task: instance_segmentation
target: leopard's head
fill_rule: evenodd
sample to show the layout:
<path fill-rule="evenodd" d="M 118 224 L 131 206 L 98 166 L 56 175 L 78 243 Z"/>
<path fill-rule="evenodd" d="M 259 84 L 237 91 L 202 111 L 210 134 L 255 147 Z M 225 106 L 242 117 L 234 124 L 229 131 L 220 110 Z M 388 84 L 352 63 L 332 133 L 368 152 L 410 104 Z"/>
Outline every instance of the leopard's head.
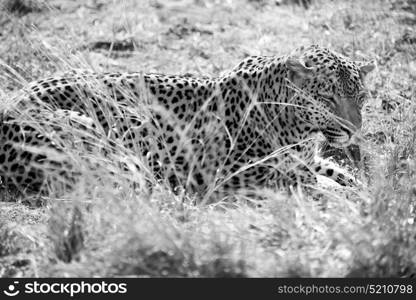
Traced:
<path fill-rule="evenodd" d="M 286 59 L 286 66 L 288 70 L 288 80 L 293 83 L 292 87 L 295 91 L 295 96 L 303 106 L 301 116 L 304 120 L 316 130 L 321 131 L 331 145 L 341 147 L 349 145 L 353 140 L 355 133 L 361 129 L 362 121 L 361 110 L 368 93 L 364 86 L 364 77 L 375 68 L 374 63 L 353 61 L 328 49 L 313 45 L 306 48 L 299 48 Z"/>

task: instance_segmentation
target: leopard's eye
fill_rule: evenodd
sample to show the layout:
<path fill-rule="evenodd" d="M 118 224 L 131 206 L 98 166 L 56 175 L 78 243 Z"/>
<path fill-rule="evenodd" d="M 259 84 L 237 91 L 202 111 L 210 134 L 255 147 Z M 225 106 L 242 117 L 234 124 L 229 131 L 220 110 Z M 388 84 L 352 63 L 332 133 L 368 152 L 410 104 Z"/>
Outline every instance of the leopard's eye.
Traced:
<path fill-rule="evenodd" d="M 330 97 L 326 97 L 325 99 L 327 103 L 328 103 L 331 108 L 335 108 L 336 106 L 336 101 L 334 97 L 332 96 Z"/>
<path fill-rule="evenodd" d="M 335 98 L 333 94 L 328 94 L 330 93 L 326 94 L 322 93 L 323 94 L 320 94 L 322 100 L 332 108 L 335 108 L 336 104 L 336 102 Z"/>

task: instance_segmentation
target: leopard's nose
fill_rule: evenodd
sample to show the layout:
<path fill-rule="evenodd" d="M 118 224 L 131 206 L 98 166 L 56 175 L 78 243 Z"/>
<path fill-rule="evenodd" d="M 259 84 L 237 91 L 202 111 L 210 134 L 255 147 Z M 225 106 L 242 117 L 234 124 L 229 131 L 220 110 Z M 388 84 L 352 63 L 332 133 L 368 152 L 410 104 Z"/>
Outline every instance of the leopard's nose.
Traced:
<path fill-rule="evenodd" d="M 355 132 L 350 136 L 350 142 L 353 144 L 358 144 L 362 142 L 363 140 L 362 133 L 361 135 L 361 130 L 359 130 Z"/>

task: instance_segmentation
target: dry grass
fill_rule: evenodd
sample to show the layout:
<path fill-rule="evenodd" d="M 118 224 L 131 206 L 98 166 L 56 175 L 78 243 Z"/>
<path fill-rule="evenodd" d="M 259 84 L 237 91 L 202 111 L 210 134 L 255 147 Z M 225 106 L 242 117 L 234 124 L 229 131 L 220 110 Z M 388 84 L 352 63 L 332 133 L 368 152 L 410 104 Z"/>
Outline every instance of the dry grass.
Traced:
<path fill-rule="evenodd" d="M 147 276 L 233 277 L 244 276 L 340 276 L 408 276 L 416 272 L 415 203 L 416 196 L 415 119 L 415 38 L 416 8 L 412 1 L 354 1 L 314 2 L 308 10 L 295 6 L 275 6 L 273 1 L 134 1 L 126 0 L 121 2 L 89 1 L 48 1 L 50 7 L 15 14 L 10 7 L 0 12 L 1 93 L 2 109 L 10 105 L 13 93 L 27 82 L 56 72 L 84 68 L 100 71 L 109 70 L 215 75 L 233 66 L 248 54 L 281 55 L 302 44 L 318 43 L 357 59 L 376 59 L 379 68 L 367 79 L 372 98 L 364 107 L 364 118 L 361 168 L 358 175 L 365 185 L 362 189 L 342 189 L 338 187 L 322 187 L 323 197 L 318 202 L 297 192 L 291 196 L 266 190 L 262 192 L 262 207 L 258 208 L 239 202 L 230 205 L 198 206 L 185 195 L 175 195 L 162 185 L 157 185 L 150 196 L 141 183 L 148 174 L 120 167 L 115 161 L 138 161 L 135 153 L 118 146 L 110 156 L 84 151 L 80 137 L 97 139 L 95 144 L 106 143 L 102 135 L 86 136 L 73 122 L 58 115 L 45 127 L 61 125 L 64 119 L 72 128 L 67 139 L 60 141 L 83 175 L 77 189 L 58 199 L 51 199 L 45 208 L 31 209 L 17 203 L 0 203 L 0 276 L 107 276 L 124 275 Z M 24 121 L 42 122 L 42 116 L 22 115 Z M 15 199 L 14 195 L 3 193 L 5 197 Z M 133 188 L 132 182 L 139 183 L 139 187 Z"/>

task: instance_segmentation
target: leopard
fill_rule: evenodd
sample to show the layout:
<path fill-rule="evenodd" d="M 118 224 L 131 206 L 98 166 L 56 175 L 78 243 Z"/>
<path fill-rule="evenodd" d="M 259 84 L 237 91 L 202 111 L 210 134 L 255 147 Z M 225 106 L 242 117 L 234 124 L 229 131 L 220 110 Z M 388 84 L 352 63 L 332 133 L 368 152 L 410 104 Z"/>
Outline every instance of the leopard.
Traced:
<path fill-rule="evenodd" d="M 54 167 L 60 176 L 68 179 L 70 185 L 76 184 L 70 174 L 71 164 L 59 161 L 45 153 L 35 152 L 34 148 L 45 147 L 64 154 L 65 150 L 54 144 L 53 135 L 65 131 L 52 127 L 50 135 L 40 134 L 29 118 L 22 117 L 22 111 L 31 111 L 45 121 L 62 114 L 84 118 L 95 127 L 81 125 L 85 131 L 98 131 L 108 138 L 108 147 L 118 145 L 131 149 L 156 178 L 174 190 L 182 190 L 202 198 L 216 193 L 224 196 L 250 192 L 265 188 L 276 190 L 316 186 L 318 175 L 325 176 L 344 186 L 354 185 L 355 177 L 320 156 L 319 149 L 323 139 L 331 146 L 342 148 L 354 143 L 362 125 L 361 110 L 369 94 L 365 84 L 365 76 L 375 68 L 374 61 L 356 61 L 327 48 L 318 45 L 300 46 L 284 56 L 248 56 L 235 67 L 215 77 L 134 72 L 122 72 L 104 73 L 89 71 L 82 73 L 74 72 L 34 81 L 26 86 L 10 107 L 2 110 L 0 133 L 0 174 L 3 184 L 12 186 L 20 191 L 42 193 L 50 186 L 44 166 Z M 40 113 L 39 108 L 44 104 L 47 113 Z"/>

